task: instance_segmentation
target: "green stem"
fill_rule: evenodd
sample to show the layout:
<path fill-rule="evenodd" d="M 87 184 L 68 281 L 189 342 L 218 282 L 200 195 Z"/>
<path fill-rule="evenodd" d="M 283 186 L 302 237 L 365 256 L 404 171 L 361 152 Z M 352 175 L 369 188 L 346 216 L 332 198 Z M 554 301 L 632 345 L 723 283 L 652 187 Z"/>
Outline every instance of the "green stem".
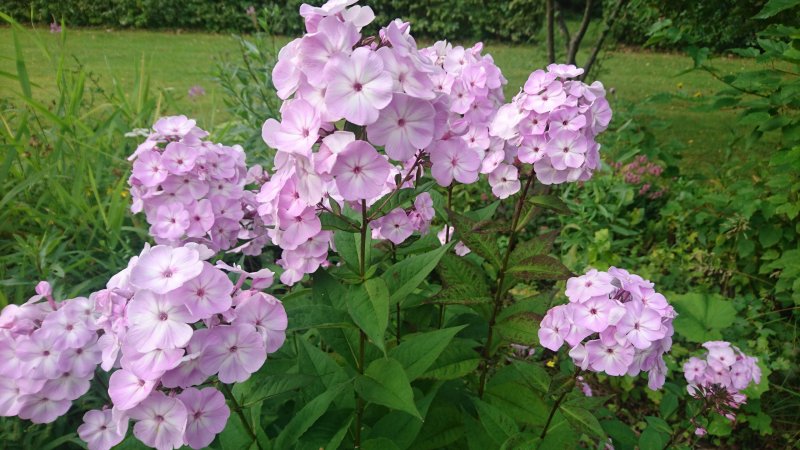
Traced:
<path fill-rule="evenodd" d="M 401 343 L 401 306 L 399 301 L 396 305 L 396 341 L 398 345 Z M 397 263 L 396 246 L 394 243 L 390 242 L 391 248 L 391 259 L 393 264 Z"/>
<path fill-rule="evenodd" d="M 245 429 L 249 436 L 257 446 L 261 450 L 261 446 L 254 431 L 251 427 L 250 422 L 246 418 L 241 407 L 230 389 L 227 385 L 223 383 L 218 383 L 225 395 L 230 401 L 233 407 L 234 411 L 239 417 Z"/>
<path fill-rule="evenodd" d="M 420 151 L 417 156 L 413 164 L 406 175 L 402 179 L 401 181 L 391 193 L 382 202 L 375 210 L 372 215 L 368 217 L 368 220 L 372 220 L 382 213 L 384 207 L 390 202 L 392 198 L 398 194 L 404 184 L 410 180 L 417 170 L 418 167 L 422 160 L 424 153 Z"/>
<path fill-rule="evenodd" d="M 361 278 L 364 279 L 366 271 L 366 239 L 368 230 L 369 218 L 367 214 L 366 200 L 362 200 L 362 220 L 360 233 L 361 239 L 360 245 L 359 266 Z M 361 444 L 361 438 L 362 418 L 364 410 L 364 401 L 356 392 L 356 416 L 355 421 L 354 444 L 354 448 L 360 448 Z M 366 338 L 365 334 L 363 330 L 359 330 L 359 351 L 357 365 L 358 374 L 363 375 L 364 371 L 364 358 Z"/>
<path fill-rule="evenodd" d="M 574 385 L 575 379 L 573 377 L 571 385 L 564 390 L 558 398 L 552 408 L 550 412 L 539 439 L 544 439 L 546 435 L 552 420 L 557 410 L 561 403 Z"/>
<path fill-rule="evenodd" d="M 490 318 L 486 343 L 482 350 L 483 363 L 481 369 L 480 381 L 478 393 L 481 399 L 483 396 L 490 366 L 490 355 L 493 338 L 493 330 L 497 316 L 502 308 L 503 294 L 503 285 L 508 267 L 510 256 L 516 245 L 518 234 L 517 230 L 523 207 L 528 193 L 533 183 L 535 177 L 535 173 L 532 167 L 529 176 L 516 204 L 511 225 L 511 232 L 508 245 L 505 252 L 501 266 L 499 269 L 495 291 L 494 304 Z"/>

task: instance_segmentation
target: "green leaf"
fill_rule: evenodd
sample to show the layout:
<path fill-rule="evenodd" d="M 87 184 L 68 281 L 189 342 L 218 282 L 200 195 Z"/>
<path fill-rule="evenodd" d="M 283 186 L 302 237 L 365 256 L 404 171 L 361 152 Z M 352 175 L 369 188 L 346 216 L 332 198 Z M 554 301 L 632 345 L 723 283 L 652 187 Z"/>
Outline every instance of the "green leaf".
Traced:
<path fill-rule="evenodd" d="M 443 380 L 457 379 L 473 372 L 476 370 L 481 361 L 480 355 L 474 349 L 476 345 L 474 341 L 462 339 L 454 339 L 451 344 L 447 347 L 428 370 L 421 378 Z"/>
<path fill-rule="evenodd" d="M 519 428 L 514 420 L 502 411 L 496 407 L 474 397 L 473 402 L 478 412 L 481 423 L 490 437 L 499 445 L 519 432 Z"/>
<path fill-rule="evenodd" d="M 439 402 L 431 407 L 419 435 L 411 447 L 417 450 L 430 450 L 448 448 L 452 448 L 452 444 L 457 441 L 465 434 L 464 425 L 461 411 L 453 405 Z"/>
<path fill-rule="evenodd" d="M 508 317 L 496 324 L 495 329 L 498 334 L 505 340 L 511 343 L 523 344 L 529 346 L 534 346 L 538 344 L 538 333 L 541 317 L 530 313 L 521 313 Z"/>
<path fill-rule="evenodd" d="M 344 216 L 331 214 L 332 213 L 323 213 L 319 216 L 321 224 L 323 230 L 340 230 L 346 232 L 357 232 L 359 229 L 359 225 L 355 222 Z"/>
<path fill-rule="evenodd" d="M 360 396 L 367 401 L 385 406 L 394 409 L 406 412 L 422 420 L 421 416 L 414 402 L 414 395 L 408 378 L 402 366 L 398 361 L 388 358 L 374 360 L 367 368 L 364 375 L 359 376 L 356 380 L 355 387 Z"/>
<path fill-rule="evenodd" d="M 417 379 L 426 372 L 441 354 L 459 331 L 467 326 L 463 326 L 442 329 L 430 332 L 422 333 L 408 337 L 398 346 L 394 348 L 389 352 L 389 356 L 399 362 L 403 367 L 410 381 Z"/>
<path fill-rule="evenodd" d="M 577 431 L 586 433 L 602 440 L 606 438 L 606 433 L 594 415 L 587 410 L 583 408 L 567 404 L 560 405 L 560 409 L 564 416 L 573 428 Z"/>
<path fill-rule="evenodd" d="M 523 259 L 513 266 L 509 268 L 509 272 L 518 277 L 525 280 L 562 280 L 573 276 L 572 272 L 558 260 L 552 257 L 545 255 L 537 255 Z"/>
<path fill-rule="evenodd" d="M 762 8 L 760 12 L 753 17 L 755 19 L 766 19 L 771 17 L 783 11 L 800 5 L 800 0 L 769 0 L 766 5 Z"/>
<path fill-rule="evenodd" d="M 275 440 L 274 448 L 279 449 L 289 448 L 294 445 L 301 436 L 327 411 L 334 399 L 338 397 L 350 385 L 349 381 L 330 388 L 315 398 L 304 405 L 291 419 L 284 427 Z"/>
<path fill-rule="evenodd" d="M 385 332 L 388 325 L 389 305 L 389 292 L 385 282 L 380 277 L 367 280 L 354 288 L 351 296 L 347 302 L 348 311 L 356 324 L 370 339 L 376 346 L 385 351 Z"/>
<path fill-rule="evenodd" d="M 537 195 L 529 197 L 528 201 L 533 204 L 545 208 L 550 209 L 557 212 L 561 214 L 571 214 L 571 211 L 566 203 L 563 202 L 559 197 L 552 195 Z"/>
<path fill-rule="evenodd" d="M 372 439 L 362 442 L 361 449 L 366 450 L 400 450 L 400 448 L 392 441 L 386 438 L 381 437 Z"/>
<path fill-rule="evenodd" d="M 501 445 L 500 450 L 519 450 L 538 449 L 541 441 L 540 437 L 529 433 L 521 433 L 516 435 L 512 436 Z"/>
<path fill-rule="evenodd" d="M 692 342 L 701 343 L 711 340 L 717 340 L 722 338 L 721 330 L 732 325 L 736 316 L 736 311 L 731 302 L 716 294 L 690 293 L 686 294 L 669 296 L 670 302 L 679 314 L 673 321 L 677 333 Z"/>
<path fill-rule="evenodd" d="M 523 242 L 519 242 L 510 255 L 509 263 L 511 267 L 518 265 L 521 261 L 534 256 L 550 254 L 555 238 L 559 236 L 561 230 L 554 230 L 532 239 Z"/>
<path fill-rule="evenodd" d="M 633 450 L 637 444 L 637 436 L 628 425 L 617 419 L 600 421 L 601 425 L 611 438 L 614 446 L 620 450 Z"/>
<path fill-rule="evenodd" d="M 334 243 L 338 254 L 341 260 L 345 262 L 348 267 L 355 272 L 358 272 L 360 268 L 359 254 L 360 234 L 351 232 L 337 231 L 334 234 Z"/>
<path fill-rule="evenodd" d="M 461 241 L 471 250 L 485 259 L 496 268 L 500 268 L 502 264 L 499 248 L 498 248 L 495 235 L 484 234 L 474 231 L 477 222 L 452 211 L 449 211 L 450 221 L 454 228 L 456 233 Z"/>
<path fill-rule="evenodd" d="M 460 257 L 451 253 L 447 253 L 442 257 L 436 270 L 446 287 L 454 287 L 472 292 L 471 296 L 491 296 L 490 288 L 486 278 L 485 271 L 467 258 Z"/>
<path fill-rule="evenodd" d="M 328 305 L 316 303 L 299 305 L 289 302 L 286 305 L 286 311 L 289 322 L 287 330 L 290 331 L 303 330 L 313 328 L 352 328 L 354 325 L 350 316 L 346 312 Z"/>
<path fill-rule="evenodd" d="M 243 383 L 238 383 L 233 386 L 233 392 L 241 406 L 246 407 L 282 394 L 297 390 L 310 384 L 318 379 L 316 376 L 293 373 L 276 373 L 274 374 L 261 374 L 252 377 Z"/>
<path fill-rule="evenodd" d="M 466 287 L 468 286 L 459 286 L 447 287 L 441 291 L 434 297 L 425 302 L 449 305 L 454 304 L 469 305 L 490 303 L 492 300 L 491 296 L 477 294 L 474 288 Z"/>
<path fill-rule="evenodd" d="M 451 245 L 446 245 L 432 251 L 418 255 L 408 257 L 390 267 L 381 276 L 389 290 L 390 294 L 389 299 L 389 305 L 395 305 L 401 301 L 418 287 L 437 266 L 445 253 L 450 249 Z"/>
<path fill-rule="evenodd" d="M 666 445 L 670 437 L 656 431 L 652 427 L 647 427 L 641 434 L 639 438 L 639 446 L 640 450 L 662 450 Z"/>
<path fill-rule="evenodd" d="M 423 422 L 408 414 L 398 411 L 391 411 L 380 418 L 370 431 L 369 437 L 384 437 L 393 441 L 399 448 L 404 449 L 408 448 L 414 441 L 419 434 L 423 426 Z M 428 412 L 443 382 L 436 382 L 425 396 L 417 401 L 416 405 L 422 416 L 427 418 Z"/>
<path fill-rule="evenodd" d="M 677 409 L 679 405 L 679 401 L 677 396 L 672 393 L 668 392 L 664 394 L 664 395 L 659 406 L 659 410 L 661 417 L 668 419 Z"/>
<path fill-rule="evenodd" d="M 231 411 L 230 416 L 226 424 L 225 428 L 219 436 L 219 440 L 223 450 L 254 450 L 258 448 L 257 442 L 251 438 L 239 415 Z M 137 447 L 119 446 L 114 448 L 139 448 Z"/>

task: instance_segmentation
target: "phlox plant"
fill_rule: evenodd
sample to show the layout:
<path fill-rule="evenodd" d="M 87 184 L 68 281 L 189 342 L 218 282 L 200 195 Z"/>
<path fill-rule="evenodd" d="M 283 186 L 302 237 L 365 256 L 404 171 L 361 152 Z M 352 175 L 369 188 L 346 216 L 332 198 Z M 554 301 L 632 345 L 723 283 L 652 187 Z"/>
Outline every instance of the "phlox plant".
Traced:
<path fill-rule="evenodd" d="M 557 229 L 523 240 L 534 216 L 564 208 L 548 191 L 555 185 L 589 180 L 600 164 L 598 137 L 612 119 L 603 84 L 578 81 L 583 69 L 558 63 L 534 72 L 509 103 L 504 100 L 505 78 L 480 43 L 467 48 L 442 41 L 421 49 L 411 35 L 411 25 L 398 19 L 369 35 L 374 11 L 351 0 L 332 0 L 319 7 L 303 5 L 300 9 L 307 33 L 283 47 L 271 77 L 282 103 L 279 118 L 266 119 L 261 130 L 265 144 L 276 150 L 274 160 L 248 166 L 244 149 L 216 143 L 185 115 L 161 118 L 133 154 L 130 181 L 133 213 L 143 213 L 154 239 L 100 290 L 82 298 L 56 300 L 45 282 L 26 305 L 6 307 L 0 317 L 0 350 L 4 358 L 0 414 L 51 423 L 88 390 L 93 377 L 108 381 L 103 404 L 87 412 L 77 432 L 90 449 L 108 449 L 123 441 L 130 426 L 135 440 L 158 449 L 220 445 L 224 448 L 549 448 L 580 443 L 626 445 L 597 419 L 612 414 L 591 393 L 585 377 L 647 374 L 650 389 L 660 389 L 668 373 L 663 357 L 671 348 L 675 312 L 653 284 L 623 269 L 593 270 L 578 277 L 550 254 Z M 485 178 L 496 201 L 476 211 L 455 211 L 452 191 Z M 559 305 L 554 293 L 565 279 L 567 304 Z M 557 351 L 566 341 L 572 348 L 556 369 Z M 704 392 L 706 384 L 697 381 L 691 393 Z M 507 212 L 511 220 L 495 220 L 498 210 Z M 749 380 L 736 375 L 734 389 Z"/>

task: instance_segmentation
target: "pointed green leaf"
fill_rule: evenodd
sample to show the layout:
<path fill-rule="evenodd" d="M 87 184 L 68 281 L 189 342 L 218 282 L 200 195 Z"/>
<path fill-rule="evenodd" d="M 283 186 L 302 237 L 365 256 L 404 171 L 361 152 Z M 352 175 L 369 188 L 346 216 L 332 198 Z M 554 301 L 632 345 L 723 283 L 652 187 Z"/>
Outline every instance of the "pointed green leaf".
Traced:
<path fill-rule="evenodd" d="M 385 282 L 380 277 L 367 280 L 362 284 L 355 286 L 351 291 L 351 295 L 347 302 L 348 311 L 358 327 L 362 329 L 372 342 L 381 349 L 385 350 L 384 335 L 388 325 L 389 305 L 389 292 Z"/>
<path fill-rule="evenodd" d="M 700 343 L 712 340 L 716 340 L 722 337 L 721 330 L 733 325 L 736 315 L 736 311 L 731 302 L 718 295 L 712 294 L 689 293 L 680 295 L 670 295 L 669 300 L 679 314 L 674 320 L 674 324 L 676 332 L 690 341 Z"/>
<path fill-rule="evenodd" d="M 448 380 L 460 378 L 475 371 L 482 360 L 475 349 L 476 345 L 475 341 L 455 338 L 451 343 L 442 353 L 428 370 L 421 378 L 443 380 Z"/>
<path fill-rule="evenodd" d="M 525 280 L 559 280 L 566 279 L 573 275 L 571 271 L 558 260 L 552 257 L 545 255 L 537 255 L 523 259 L 515 265 L 509 268 L 509 272 L 515 276 Z"/>
<path fill-rule="evenodd" d="M 499 249 L 496 240 L 496 235 L 490 234 L 483 234 L 475 231 L 477 222 L 450 210 L 449 214 L 451 223 L 459 239 L 471 250 L 485 259 L 496 268 L 501 267 L 502 263 Z"/>
<path fill-rule="evenodd" d="M 769 0 L 759 13 L 754 16 L 753 19 L 766 19 L 772 17 L 785 10 L 800 6 L 800 0 Z"/>
<path fill-rule="evenodd" d="M 577 432 L 584 432 L 597 438 L 604 439 L 606 436 L 605 431 L 601 426 L 595 416 L 585 409 L 573 405 L 565 404 L 560 405 L 560 409 L 564 416 Z"/>
<path fill-rule="evenodd" d="M 474 288 L 461 285 L 459 286 L 447 287 L 434 297 L 425 302 L 427 303 L 448 304 L 457 304 L 468 305 L 489 303 L 493 300 L 490 296 L 477 294 Z"/>
<path fill-rule="evenodd" d="M 547 255 L 551 251 L 555 239 L 560 234 L 560 230 L 554 230 L 537 237 L 517 244 L 510 256 L 509 263 L 511 267 L 519 264 L 519 263 L 527 258 L 539 255 Z"/>
<path fill-rule="evenodd" d="M 345 388 L 350 386 L 350 382 L 346 382 L 333 387 L 327 390 L 303 406 L 284 427 L 275 440 L 274 448 L 279 449 L 290 448 L 328 409 L 335 398 L 345 391 Z"/>
<path fill-rule="evenodd" d="M 559 213 L 564 214 L 570 214 L 571 212 L 569 208 L 559 197 L 552 195 L 536 195 L 530 197 L 528 201 L 533 204 L 545 208 L 550 209 Z"/>
<path fill-rule="evenodd" d="M 491 438 L 499 445 L 500 445 L 512 436 L 518 433 L 519 429 L 515 421 L 501 410 L 494 406 L 478 399 L 473 399 L 473 403 L 477 409 L 481 423 Z"/>
<path fill-rule="evenodd" d="M 388 358 L 374 360 L 367 368 L 364 375 L 359 376 L 356 380 L 355 387 L 360 396 L 367 401 L 385 406 L 394 409 L 406 412 L 422 420 L 421 416 L 414 402 L 414 395 L 408 379 L 402 365 L 398 361 Z"/>
<path fill-rule="evenodd" d="M 447 245 L 432 251 L 418 255 L 414 255 L 406 258 L 388 268 L 385 273 L 381 276 L 389 290 L 390 294 L 389 299 L 389 304 L 394 305 L 401 301 L 418 287 L 437 266 L 441 258 L 449 249 L 451 245 Z"/>
<path fill-rule="evenodd" d="M 445 349 L 459 331 L 463 329 L 466 325 L 462 326 L 442 329 L 430 332 L 422 333 L 405 338 L 403 342 L 389 352 L 389 356 L 399 362 L 403 367 L 410 381 L 412 381 L 423 375 L 431 366 Z"/>
<path fill-rule="evenodd" d="M 470 290 L 476 296 L 491 296 L 489 284 L 486 279 L 486 275 L 484 270 L 468 259 L 447 252 L 441 259 L 436 269 L 437 272 L 442 279 L 446 287 L 457 287 L 461 289 Z"/>
<path fill-rule="evenodd" d="M 410 415 L 399 411 L 391 411 L 380 419 L 372 428 L 369 435 L 371 437 L 384 437 L 393 441 L 399 448 L 404 449 L 408 448 L 420 433 L 424 422 L 422 422 Z M 436 382 L 426 395 L 417 401 L 417 407 L 423 417 L 427 417 L 428 411 L 443 382 Z"/>

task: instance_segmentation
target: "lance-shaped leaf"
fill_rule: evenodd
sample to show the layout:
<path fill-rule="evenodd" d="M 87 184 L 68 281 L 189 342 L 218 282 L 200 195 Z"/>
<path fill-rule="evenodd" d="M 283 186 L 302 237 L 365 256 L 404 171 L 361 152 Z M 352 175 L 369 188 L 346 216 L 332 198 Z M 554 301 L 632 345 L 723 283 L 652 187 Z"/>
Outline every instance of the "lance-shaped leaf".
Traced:
<path fill-rule="evenodd" d="M 463 329 L 467 325 L 462 326 L 442 329 L 424 333 L 417 334 L 407 338 L 398 346 L 394 348 L 389 352 L 389 356 L 399 362 L 403 367 L 408 377 L 408 379 L 412 381 L 424 374 L 431 366 L 445 349 L 459 331 Z"/>
<path fill-rule="evenodd" d="M 274 448 L 289 448 L 327 411 L 334 399 L 340 395 L 351 384 L 347 382 L 328 389 L 301 408 L 284 427 L 280 434 L 276 437 Z"/>
<path fill-rule="evenodd" d="M 454 227 L 459 239 L 471 250 L 485 259 L 496 268 L 500 268 L 502 264 L 500 253 L 496 240 L 496 235 L 492 234 L 485 234 L 475 231 L 477 222 L 455 212 L 449 210 L 450 222 Z"/>
<path fill-rule="evenodd" d="M 491 296 L 489 285 L 486 279 L 485 271 L 467 258 L 460 257 L 456 255 L 448 253 L 442 257 L 436 269 L 437 272 L 442 279 L 446 287 L 456 287 L 471 290 L 475 295 L 482 296 Z"/>
<path fill-rule="evenodd" d="M 473 399 L 473 403 L 477 409 L 481 424 L 491 438 L 499 446 L 510 437 L 519 433 L 519 429 L 515 421 L 499 408 L 478 399 Z"/>
<path fill-rule="evenodd" d="M 487 294 L 482 295 L 476 292 L 476 289 L 463 285 L 461 286 L 447 287 L 434 297 L 425 302 L 427 303 L 446 304 L 456 304 L 469 305 L 489 303 L 493 299 Z"/>
<path fill-rule="evenodd" d="M 364 400 L 408 413 L 422 420 L 421 416 L 414 402 L 414 395 L 408 378 L 402 366 L 398 361 L 388 358 L 374 360 L 367 368 L 364 375 L 360 375 L 356 380 L 355 387 L 357 392 Z"/>
<path fill-rule="evenodd" d="M 389 303 L 389 292 L 385 282 L 380 278 L 374 278 L 368 280 L 352 289 L 350 297 L 347 301 L 348 311 L 356 324 L 369 337 L 372 342 L 382 350 L 385 350 L 384 341 L 384 335 L 388 325 Z"/>
<path fill-rule="evenodd" d="M 605 431 L 592 413 L 585 409 L 577 406 L 566 404 L 562 404 L 560 407 L 562 414 L 574 429 L 579 432 L 585 432 L 604 441 L 606 435 Z"/>
<path fill-rule="evenodd" d="M 555 211 L 562 214 L 570 214 L 571 212 L 567 204 L 562 201 L 559 197 L 552 195 L 534 195 L 529 198 L 528 201 L 533 204 L 541 207 Z"/>
<path fill-rule="evenodd" d="M 446 245 L 432 251 L 418 255 L 408 257 L 388 268 L 380 278 L 384 281 L 390 293 L 389 298 L 389 304 L 394 305 L 401 301 L 415 290 L 437 266 L 441 258 L 449 249 L 452 245 Z"/>
<path fill-rule="evenodd" d="M 525 258 L 515 265 L 510 267 L 508 271 L 516 277 L 525 280 L 559 280 L 566 279 L 573 276 L 572 272 L 558 260 L 552 257 L 545 255 L 538 255 Z"/>
<path fill-rule="evenodd" d="M 525 259 L 528 258 L 539 255 L 548 255 L 552 249 L 554 241 L 560 233 L 560 230 L 553 230 L 549 232 L 529 240 L 517 244 L 510 256 L 509 263 L 511 267 L 515 266 Z"/>
<path fill-rule="evenodd" d="M 475 371 L 482 360 L 475 349 L 477 345 L 474 341 L 470 340 L 456 338 L 452 341 L 421 378 L 441 380 L 450 380 L 460 378 Z"/>

